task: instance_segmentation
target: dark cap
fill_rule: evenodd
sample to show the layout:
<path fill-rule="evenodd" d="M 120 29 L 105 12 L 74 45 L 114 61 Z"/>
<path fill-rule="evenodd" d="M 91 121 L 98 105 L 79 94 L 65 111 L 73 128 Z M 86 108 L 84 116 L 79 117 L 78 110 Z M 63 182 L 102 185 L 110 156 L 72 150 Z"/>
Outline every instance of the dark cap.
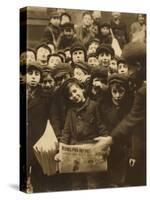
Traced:
<path fill-rule="evenodd" d="M 105 27 L 106 27 L 110 28 L 111 26 L 111 24 L 107 21 L 102 22 L 100 24 L 100 28 Z"/>
<path fill-rule="evenodd" d="M 121 84 L 126 88 L 130 87 L 129 86 L 129 82 L 128 84 L 129 80 L 130 79 L 126 76 L 122 74 L 115 73 L 111 75 L 108 77 L 108 82 L 109 86 L 114 83 L 118 83 Z"/>
<path fill-rule="evenodd" d="M 107 68 L 100 66 L 102 67 L 93 68 L 91 74 L 91 79 L 95 79 L 93 78 L 98 77 L 102 79 L 107 80 L 108 72 Z"/>
<path fill-rule="evenodd" d="M 60 14 L 57 12 L 51 12 L 50 15 L 50 19 L 54 17 L 60 17 Z"/>
<path fill-rule="evenodd" d="M 85 48 L 81 43 L 77 42 L 72 45 L 70 51 L 72 56 L 73 52 L 80 50 L 83 50 L 85 55 L 86 55 L 86 49 Z"/>
<path fill-rule="evenodd" d="M 137 42 L 131 42 L 124 46 L 126 47 L 123 48 L 122 55 L 128 63 L 129 62 L 133 62 L 137 61 L 142 63 L 140 64 L 145 64 L 146 62 L 146 45 L 145 43 L 140 41 L 135 41 Z"/>
<path fill-rule="evenodd" d="M 90 39 L 87 45 L 88 46 L 95 42 L 96 43 L 100 44 L 100 40 L 96 38 L 92 38 L 94 39 Z"/>
<path fill-rule="evenodd" d="M 31 62 L 27 64 L 27 71 L 34 69 L 38 70 L 41 74 L 42 72 L 42 66 L 36 61 L 32 62 Z"/>
<path fill-rule="evenodd" d="M 61 26 L 62 29 L 68 29 L 66 28 L 74 29 L 74 24 L 71 22 L 67 22 L 62 25 Z"/>
<path fill-rule="evenodd" d="M 49 60 L 52 56 L 59 57 L 63 63 L 63 59 L 61 55 L 56 53 L 52 54 L 51 53 L 48 57 L 48 62 Z"/>
<path fill-rule="evenodd" d="M 103 52 L 107 52 L 111 54 L 112 56 L 113 57 L 115 53 L 114 54 L 114 49 L 110 46 L 112 45 L 106 44 L 102 44 L 97 48 L 97 52 L 96 50 L 97 55 L 98 55 Z"/>
<path fill-rule="evenodd" d="M 70 65 L 67 63 L 61 63 L 57 65 L 56 66 L 53 70 L 52 72 L 52 76 L 55 78 L 56 78 L 60 77 L 66 74 L 71 74 L 72 73 L 72 69 Z"/>
<path fill-rule="evenodd" d="M 121 56 L 121 57 L 118 58 L 117 64 L 122 63 L 126 63 L 126 62 L 125 58 Z"/>

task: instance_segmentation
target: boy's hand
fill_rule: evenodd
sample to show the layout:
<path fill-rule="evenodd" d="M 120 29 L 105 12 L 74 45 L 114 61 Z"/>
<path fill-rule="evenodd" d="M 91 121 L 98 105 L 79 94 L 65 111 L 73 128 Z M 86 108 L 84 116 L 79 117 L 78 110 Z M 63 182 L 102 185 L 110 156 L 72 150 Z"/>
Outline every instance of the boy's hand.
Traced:
<path fill-rule="evenodd" d="M 61 161 L 60 156 L 60 155 L 61 154 L 57 153 L 54 158 L 55 161 L 60 162 Z"/>
<path fill-rule="evenodd" d="M 136 159 L 130 158 L 129 161 L 129 165 L 130 167 L 134 167 L 136 163 Z"/>
<path fill-rule="evenodd" d="M 104 148 L 104 149 L 108 147 L 113 143 L 112 138 L 111 136 L 104 136 L 106 137 L 102 136 L 100 136 L 95 138 L 94 139 L 94 140 L 100 142 L 101 145 L 100 146 Z"/>

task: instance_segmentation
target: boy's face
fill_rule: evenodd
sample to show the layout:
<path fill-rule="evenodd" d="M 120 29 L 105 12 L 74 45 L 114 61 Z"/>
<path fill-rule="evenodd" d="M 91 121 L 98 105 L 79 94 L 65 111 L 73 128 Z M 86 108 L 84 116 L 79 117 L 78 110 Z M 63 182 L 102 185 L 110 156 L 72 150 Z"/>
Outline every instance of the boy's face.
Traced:
<path fill-rule="evenodd" d="M 118 71 L 117 64 L 117 60 L 115 59 L 111 59 L 110 64 L 108 70 L 108 76 L 109 76 L 114 73 L 117 73 Z"/>
<path fill-rule="evenodd" d="M 83 102 L 84 102 L 85 99 L 84 94 L 84 89 L 80 88 L 81 87 L 75 84 L 73 84 L 69 89 L 69 100 L 76 104 Z"/>
<path fill-rule="evenodd" d="M 55 16 L 51 18 L 50 23 L 55 26 L 58 27 L 60 24 L 60 17 L 59 16 Z"/>
<path fill-rule="evenodd" d="M 32 69 L 28 71 L 27 74 L 27 85 L 29 85 L 31 87 L 35 87 L 39 84 L 41 77 L 41 75 L 39 71 L 35 69 Z"/>
<path fill-rule="evenodd" d="M 22 85 L 26 83 L 26 75 L 21 73 L 20 74 L 20 84 Z"/>
<path fill-rule="evenodd" d="M 127 75 L 128 73 L 128 68 L 127 64 L 123 63 L 119 63 L 118 66 L 118 73 L 121 74 Z"/>
<path fill-rule="evenodd" d="M 37 62 L 38 60 L 40 64 L 43 65 L 47 65 L 47 59 L 50 54 L 50 51 L 47 49 L 43 47 L 40 47 L 37 51 Z"/>
<path fill-rule="evenodd" d="M 140 24 L 144 24 L 145 20 L 144 16 L 141 14 L 139 14 L 138 17 L 138 21 Z"/>
<path fill-rule="evenodd" d="M 110 63 L 111 58 L 111 54 L 108 52 L 103 52 L 99 54 L 98 58 L 99 64 L 100 64 L 104 67 L 108 67 Z"/>
<path fill-rule="evenodd" d="M 72 59 L 74 63 L 78 63 L 79 61 L 83 61 L 84 63 L 85 59 L 85 55 L 83 50 L 76 50 L 78 51 L 74 51 L 72 55 Z"/>
<path fill-rule="evenodd" d="M 88 60 L 88 64 L 94 67 L 97 67 L 99 64 L 98 59 L 95 57 L 90 57 Z"/>
<path fill-rule="evenodd" d="M 99 46 L 99 44 L 95 42 L 94 42 L 90 44 L 88 48 L 88 54 L 92 53 L 96 53 L 96 51 Z"/>
<path fill-rule="evenodd" d="M 52 56 L 49 58 L 48 65 L 51 69 L 55 68 L 56 65 L 60 63 L 62 63 L 61 58 L 58 56 Z"/>
<path fill-rule="evenodd" d="M 101 33 L 103 36 L 107 36 L 110 32 L 110 31 L 109 27 L 105 26 L 100 29 Z"/>
<path fill-rule="evenodd" d="M 51 93 L 51 91 L 53 91 L 55 83 L 53 78 L 52 77 L 49 73 L 43 72 L 43 76 L 42 87 L 44 92 L 47 93 Z"/>
<path fill-rule="evenodd" d="M 65 28 L 64 31 L 64 35 L 67 39 L 71 39 L 72 38 L 74 34 L 74 30 L 71 28 Z"/>
<path fill-rule="evenodd" d="M 112 97 L 113 102 L 117 105 L 119 105 L 123 99 L 125 95 L 126 90 L 125 89 L 123 86 L 119 85 L 118 86 L 115 82 L 111 87 L 111 91 Z"/>
<path fill-rule="evenodd" d="M 84 14 L 83 21 L 83 25 L 87 26 L 91 26 L 93 22 L 91 15 L 87 14 L 85 16 Z"/>
<path fill-rule="evenodd" d="M 73 74 L 74 72 L 74 78 L 75 78 L 80 81 L 82 82 L 83 78 L 86 74 L 83 70 L 77 67 L 75 68 Z"/>
<path fill-rule="evenodd" d="M 25 64 L 28 63 L 36 61 L 35 60 L 35 56 L 34 52 L 30 51 L 25 51 L 27 52 L 23 52 L 20 57 L 20 60 L 21 64 Z"/>

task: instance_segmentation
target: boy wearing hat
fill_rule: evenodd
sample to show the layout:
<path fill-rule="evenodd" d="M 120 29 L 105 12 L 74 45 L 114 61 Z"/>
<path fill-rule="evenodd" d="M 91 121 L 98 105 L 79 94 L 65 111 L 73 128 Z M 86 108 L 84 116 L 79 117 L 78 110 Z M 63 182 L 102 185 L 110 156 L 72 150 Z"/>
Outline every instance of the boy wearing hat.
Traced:
<path fill-rule="evenodd" d="M 103 22 L 102 24 L 101 22 L 100 29 L 99 39 L 102 45 L 103 43 L 106 44 L 110 44 L 111 46 L 112 42 L 112 37 L 110 31 L 110 23 L 108 22 Z"/>
<path fill-rule="evenodd" d="M 84 46 L 80 43 L 76 43 L 72 45 L 70 50 L 71 54 L 72 62 L 72 66 L 74 67 L 76 63 L 81 62 L 79 61 L 84 62 L 86 62 L 86 50 Z"/>
<path fill-rule="evenodd" d="M 52 70 L 49 69 L 49 67 L 44 67 L 42 71 L 42 82 L 41 84 L 43 92 L 45 95 L 51 96 L 55 89 L 55 82 L 53 77 L 52 76 Z"/>
<path fill-rule="evenodd" d="M 62 90 L 63 90 L 63 94 L 65 99 L 72 105 L 68 111 L 65 123 L 64 130 L 62 135 L 61 142 L 67 144 L 82 144 L 91 143 L 95 137 L 99 135 L 103 135 L 107 134 L 107 130 L 106 129 L 103 125 L 99 115 L 98 113 L 97 104 L 86 96 L 85 90 L 83 85 L 75 79 L 74 78 L 70 79 L 69 79 L 65 82 L 64 82 Z M 77 174 L 72 174 L 72 189 L 80 189 L 87 188 L 89 189 L 94 188 L 98 188 L 103 185 L 101 185 L 101 173 L 81 173 Z"/>
<path fill-rule="evenodd" d="M 128 66 L 124 58 L 122 57 L 120 57 L 117 63 L 118 67 L 116 68 L 118 68 L 118 72 L 119 74 L 123 74 L 127 76 L 128 76 Z"/>
<path fill-rule="evenodd" d="M 73 71 L 73 74 L 74 78 L 75 78 L 83 83 L 86 83 L 84 82 L 88 79 L 86 78 L 89 78 L 90 70 L 89 65 L 87 63 L 83 62 L 78 62 L 78 64 L 77 62 Z"/>
<path fill-rule="evenodd" d="M 48 56 L 51 54 L 51 51 L 47 44 L 46 43 L 43 43 L 39 44 L 36 48 L 36 61 L 40 63 L 40 65 L 44 67 L 44 66 L 48 66 L 47 65 Z"/>
<path fill-rule="evenodd" d="M 49 23 L 49 25 L 45 28 L 43 37 L 43 41 L 46 42 L 52 42 L 57 48 L 57 44 L 58 38 L 60 34 L 60 17 L 59 13 L 55 12 L 52 12 L 50 16 Z"/>
<path fill-rule="evenodd" d="M 111 59 L 114 57 L 114 49 L 108 44 L 101 44 L 99 48 L 97 49 L 97 53 L 99 64 L 104 67 L 107 68 L 109 67 Z"/>
<path fill-rule="evenodd" d="M 74 43 L 79 41 L 76 36 L 75 34 L 74 25 L 74 24 L 70 22 L 67 22 L 65 23 L 61 26 L 62 30 L 62 32 L 59 38 L 58 43 L 58 49 L 64 49 L 73 45 Z"/>
<path fill-rule="evenodd" d="M 104 93 L 108 90 L 107 81 L 107 69 L 103 67 L 99 67 L 97 68 L 93 68 L 91 72 L 91 77 L 89 82 L 88 91 L 88 95 L 90 98 L 91 99 L 95 101 L 100 101 L 103 97 Z"/>
<path fill-rule="evenodd" d="M 129 133 L 131 133 L 132 137 L 132 142 L 131 146 L 137 148 L 133 148 L 134 152 L 131 157 L 131 159 L 129 163 L 131 167 L 133 167 L 132 173 L 130 175 L 130 184 L 133 185 L 146 185 L 146 85 L 145 81 L 146 77 L 146 45 L 142 42 L 137 42 L 139 41 L 135 42 L 132 42 L 125 46 L 122 55 L 125 58 L 129 68 L 129 75 L 133 77 L 136 84 L 136 91 L 131 109 L 127 116 L 124 117 L 121 121 L 112 131 L 110 136 L 102 138 L 97 138 L 102 142 L 104 147 L 110 146 L 113 142 L 114 144 L 119 140 L 120 140 L 124 138 L 128 138 Z M 133 158 L 134 160 L 134 165 L 133 162 Z M 136 154 L 136 158 L 135 160 L 135 156 Z"/>
<path fill-rule="evenodd" d="M 96 68 L 99 66 L 99 61 L 98 61 L 96 53 L 92 53 L 90 54 L 89 54 L 87 58 L 87 62 L 89 65 L 90 67 L 91 65 L 91 69 Z"/>
<path fill-rule="evenodd" d="M 114 127 L 128 114 L 131 108 L 132 104 L 132 96 L 130 96 L 129 86 L 127 77 L 121 74 L 112 74 L 108 79 L 108 93 L 102 100 L 99 105 L 100 116 L 101 115 L 103 119 L 103 122 L 107 128 L 111 136 L 111 132 Z M 108 173 L 109 177 L 108 181 L 108 185 L 115 187 L 118 186 L 125 186 L 125 181 L 127 170 L 128 157 L 129 145 L 129 138 L 125 138 L 127 139 L 124 139 L 123 144 L 121 140 L 111 146 L 111 152 L 108 159 Z"/>
<path fill-rule="evenodd" d="M 43 192 L 49 190 L 53 184 L 50 178 L 44 175 L 38 162 L 35 156 L 33 151 L 33 147 L 45 131 L 48 119 L 49 119 L 49 112 L 50 102 L 48 98 L 47 100 L 47 96 L 43 95 L 43 92 L 41 86 L 39 85 L 42 80 L 42 72 L 41 67 L 38 62 L 34 62 L 27 65 L 27 72 L 26 76 L 27 84 L 27 89 L 26 93 L 27 97 L 27 117 L 26 122 L 27 134 L 27 144 L 26 142 L 27 148 L 27 177 L 30 177 L 31 183 L 33 187 L 33 191 L 36 192 Z"/>
<path fill-rule="evenodd" d="M 110 63 L 108 69 L 108 76 L 109 76 L 115 73 L 118 73 L 118 68 L 117 64 L 119 57 L 115 56 L 110 60 Z"/>

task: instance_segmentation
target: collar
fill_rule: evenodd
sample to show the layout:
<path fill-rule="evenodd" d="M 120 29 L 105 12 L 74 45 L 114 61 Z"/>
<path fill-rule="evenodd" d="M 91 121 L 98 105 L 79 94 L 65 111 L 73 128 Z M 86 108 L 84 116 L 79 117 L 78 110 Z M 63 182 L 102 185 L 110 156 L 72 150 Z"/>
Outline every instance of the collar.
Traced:
<path fill-rule="evenodd" d="M 79 112 L 84 109 L 88 106 L 90 102 L 90 98 L 88 97 L 84 103 L 79 107 L 75 107 L 74 110 L 77 112 Z"/>

